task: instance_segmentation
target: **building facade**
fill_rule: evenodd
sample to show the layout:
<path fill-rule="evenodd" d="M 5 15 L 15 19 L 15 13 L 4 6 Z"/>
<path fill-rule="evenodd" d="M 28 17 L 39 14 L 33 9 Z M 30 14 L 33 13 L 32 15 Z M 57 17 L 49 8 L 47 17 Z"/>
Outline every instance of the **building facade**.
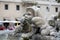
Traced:
<path fill-rule="evenodd" d="M 22 15 L 26 12 L 27 7 L 37 6 L 35 7 L 39 8 L 39 13 L 42 14 L 46 19 L 46 17 L 50 17 L 54 15 L 57 15 L 60 11 L 60 3 L 58 3 L 54 0 L 49 1 L 51 0 L 0 0 L 0 20 L 3 20 L 4 18 L 8 18 L 12 20 L 16 20 L 14 19 L 20 17 L 21 19 Z"/>

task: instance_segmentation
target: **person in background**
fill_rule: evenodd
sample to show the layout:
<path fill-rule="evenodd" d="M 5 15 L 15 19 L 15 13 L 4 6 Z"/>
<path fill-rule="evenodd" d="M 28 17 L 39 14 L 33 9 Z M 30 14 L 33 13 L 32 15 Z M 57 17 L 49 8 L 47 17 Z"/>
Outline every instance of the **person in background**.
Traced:
<path fill-rule="evenodd" d="M 15 28 L 13 23 L 9 23 L 8 29 L 10 30 L 14 30 Z"/>
<path fill-rule="evenodd" d="M 9 24 L 10 23 L 6 22 L 2 24 L 4 25 L 6 29 L 8 28 Z"/>

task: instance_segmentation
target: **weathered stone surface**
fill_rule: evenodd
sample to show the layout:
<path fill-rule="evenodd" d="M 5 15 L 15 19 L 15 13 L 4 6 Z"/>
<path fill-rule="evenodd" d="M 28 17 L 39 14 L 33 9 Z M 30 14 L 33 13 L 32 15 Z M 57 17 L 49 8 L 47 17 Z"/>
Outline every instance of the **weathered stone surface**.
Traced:
<path fill-rule="evenodd" d="M 45 29 L 41 31 L 41 35 L 46 35 L 50 34 L 50 33 L 49 29 Z"/>
<path fill-rule="evenodd" d="M 43 27 L 41 26 L 45 24 L 44 20 L 40 17 L 33 17 L 32 20 L 38 27 Z"/>

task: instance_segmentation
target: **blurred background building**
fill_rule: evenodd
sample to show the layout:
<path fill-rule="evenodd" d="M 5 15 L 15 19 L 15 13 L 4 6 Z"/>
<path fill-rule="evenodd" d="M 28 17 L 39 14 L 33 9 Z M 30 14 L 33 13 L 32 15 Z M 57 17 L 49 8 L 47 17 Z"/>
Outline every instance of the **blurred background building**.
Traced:
<path fill-rule="evenodd" d="M 44 17 L 50 17 L 54 15 L 57 15 L 60 12 L 60 3 L 59 3 L 60 1 L 59 0 L 0 0 L 0 20 L 3 20 L 4 18 L 8 18 L 8 19 L 15 20 L 15 18 L 17 18 L 20 17 L 21 18 L 23 14 L 24 14 L 27 10 L 26 10 L 28 7 L 36 6 L 37 8 L 39 8 L 39 13 L 45 16 Z M 30 11 L 32 11 L 30 10 Z M 28 9 L 29 10 L 29 9 Z"/>

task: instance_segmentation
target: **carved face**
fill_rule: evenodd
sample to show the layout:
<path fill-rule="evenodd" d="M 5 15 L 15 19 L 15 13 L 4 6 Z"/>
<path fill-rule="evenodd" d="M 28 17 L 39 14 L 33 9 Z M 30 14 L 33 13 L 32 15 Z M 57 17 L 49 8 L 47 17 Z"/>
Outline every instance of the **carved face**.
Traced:
<path fill-rule="evenodd" d="M 28 12 L 27 14 L 26 12 L 25 18 L 29 19 L 33 17 L 34 16 L 30 13 L 32 12 Z"/>

